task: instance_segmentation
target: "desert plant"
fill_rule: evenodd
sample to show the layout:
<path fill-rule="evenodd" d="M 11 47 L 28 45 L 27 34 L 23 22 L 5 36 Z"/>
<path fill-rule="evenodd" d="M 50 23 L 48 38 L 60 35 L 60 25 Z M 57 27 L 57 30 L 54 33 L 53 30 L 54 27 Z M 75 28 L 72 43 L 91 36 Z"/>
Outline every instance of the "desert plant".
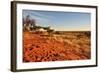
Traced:
<path fill-rule="evenodd" d="M 52 29 L 48 29 L 47 31 L 51 37 L 52 35 L 53 37 L 53 34 L 54 30 Z"/>

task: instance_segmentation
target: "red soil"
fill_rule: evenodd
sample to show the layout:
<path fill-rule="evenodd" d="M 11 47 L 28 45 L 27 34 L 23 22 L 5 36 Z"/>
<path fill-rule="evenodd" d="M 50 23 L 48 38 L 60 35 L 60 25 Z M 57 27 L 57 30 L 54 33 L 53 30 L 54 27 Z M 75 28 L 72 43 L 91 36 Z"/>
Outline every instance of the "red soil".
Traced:
<path fill-rule="evenodd" d="M 71 45 L 67 42 L 59 40 L 56 39 L 52 37 L 42 36 L 41 34 L 37 34 L 29 32 L 23 32 L 24 36 L 23 34 L 23 44 L 24 42 L 23 47 L 24 47 L 23 50 L 24 48 L 23 55 L 23 62 L 35 62 L 50 61 L 57 61 L 72 60 L 77 60 L 88 59 L 88 57 L 82 53 L 82 49 L 76 48 Z"/>

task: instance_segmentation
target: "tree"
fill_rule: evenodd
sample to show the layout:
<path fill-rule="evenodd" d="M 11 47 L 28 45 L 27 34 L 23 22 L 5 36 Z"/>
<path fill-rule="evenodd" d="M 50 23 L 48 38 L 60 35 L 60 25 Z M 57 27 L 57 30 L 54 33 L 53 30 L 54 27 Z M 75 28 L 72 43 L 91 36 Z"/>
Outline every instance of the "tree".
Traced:
<path fill-rule="evenodd" d="M 36 22 L 35 19 L 32 19 L 30 23 L 32 27 L 33 26 L 36 26 Z"/>
<path fill-rule="evenodd" d="M 26 18 L 25 22 L 27 25 L 30 24 L 31 20 L 30 19 L 30 15 L 27 15 Z"/>

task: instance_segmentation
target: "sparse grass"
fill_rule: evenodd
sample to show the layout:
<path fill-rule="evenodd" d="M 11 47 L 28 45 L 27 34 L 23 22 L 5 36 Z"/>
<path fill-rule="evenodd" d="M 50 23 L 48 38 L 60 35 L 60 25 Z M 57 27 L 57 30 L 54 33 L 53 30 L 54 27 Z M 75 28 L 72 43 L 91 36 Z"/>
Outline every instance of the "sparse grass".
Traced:
<path fill-rule="evenodd" d="M 23 61 L 26 62 L 35 62 L 50 61 L 56 61 L 71 60 L 75 60 L 90 59 L 91 57 L 91 39 L 90 41 L 91 37 L 90 39 L 91 36 L 89 31 L 83 32 L 60 32 L 56 31 L 58 32 L 52 33 L 52 36 L 45 32 L 23 32 L 23 39 L 24 37 L 23 41 L 24 45 Z"/>

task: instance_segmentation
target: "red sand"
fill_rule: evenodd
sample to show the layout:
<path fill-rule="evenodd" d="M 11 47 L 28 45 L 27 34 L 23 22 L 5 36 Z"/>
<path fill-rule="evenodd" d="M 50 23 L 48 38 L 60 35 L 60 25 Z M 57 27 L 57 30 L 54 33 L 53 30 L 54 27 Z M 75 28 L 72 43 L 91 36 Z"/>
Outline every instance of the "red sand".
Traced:
<path fill-rule="evenodd" d="M 36 34 L 28 32 L 24 32 L 23 39 L 24 46 L 23 50 L 24 48 L 23 55 L 23 62 L 36 62 L 51 61 L 58 61 L 71 60 L 75 60 L 88 59 L 88 57 L 83 54 L 82 55 L 82 51 L 81 53 L 82 49 L 79 49 L 74 47 L 67 42 L 59 40 L 56 39 L 51 37 L 41 36 L 40 34 Z"/>

